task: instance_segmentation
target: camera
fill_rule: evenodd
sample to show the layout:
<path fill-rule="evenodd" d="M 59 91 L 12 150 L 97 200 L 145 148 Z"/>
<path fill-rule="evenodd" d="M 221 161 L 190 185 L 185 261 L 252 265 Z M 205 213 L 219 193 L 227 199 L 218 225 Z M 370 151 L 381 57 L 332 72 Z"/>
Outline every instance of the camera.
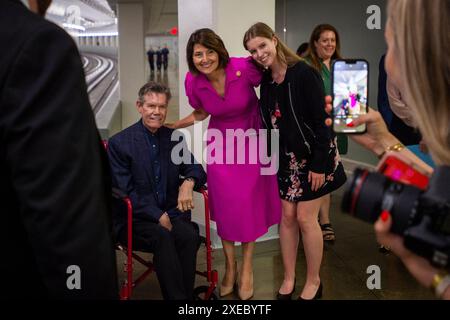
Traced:
<path fill-rule="evenodd" d="M 407 161 L 396 155 L 386 154 L 375 172 L 359 168 L 355 170 L 352 179 L 348 180 L 342 203 L 342 210 L 358 218 L 371 223 L 375 222 L 383 211 L 389 212 L 392 218 L 393 223 L 390 231 L 404 237 L 404 246 L 413 252 L 427 259 L 435 266 L 449 268 L 450 262 L 450 166 L 440 166 L 436 168 L 431 178 Z"/>

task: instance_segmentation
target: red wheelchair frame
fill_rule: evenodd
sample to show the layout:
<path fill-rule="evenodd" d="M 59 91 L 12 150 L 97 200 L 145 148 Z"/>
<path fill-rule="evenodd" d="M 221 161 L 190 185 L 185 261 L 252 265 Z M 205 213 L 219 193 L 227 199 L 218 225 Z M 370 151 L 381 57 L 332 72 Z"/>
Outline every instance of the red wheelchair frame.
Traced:
<path fill-rule="evenodd" d="M 131 298 L 133 288 L 143 281 L 148 275 L 154 271 L 154 267 L 152 262 L 146 260 L 133 251 L 132 246 L 132 205 L 130 200 L 128 197 L 116 192 L 114 196 L 124 201 L 127 207 L 127 247 L 117 244 L 117 249 L 123 252 L 127 256 L 125 264 L 124 271 L 127 275 L 127 276 L 120 290 L 120 296 L 121 300 L 127 300 Z M 202 188 L 199 192 L 203 195 L 205 210 L 205 237 L 204 242 L 206 249 L 206 255 L 207 267 L 206 271 L 196 271 L 196 274 L 205 277 L 210 285 L 206 286 L 200 286 L 194 289 L 194 295 L 197 300 L 218 300 L 215 291 L 218 281 L 218 271 L 212 269 L 212 260 L 213 260 L 210 236 L 210 221 L 208 199 L 208 194 L 206 188 Z M 133 259 L 145 266 L 148 269 L 140 275 L 136 280 L 133 280 Z"/>
<path fill-rule="evenodd" d="M 154 271 L 154 267 L 151 260 L 146 260 L 133 251 L 132 240 L 132 217 L 133 213 L 131 199 L 117 189 L 113 191 L 113 197 L 119 199 L 125 203 L 127 210 L 127 245 L 116 244 L 116 248 L 126 255 L 126 260 L 124 268 L 124 272 L 126 272 L 127 276 L 120 289 L 120 300 L 129 300 L 132 295 L 133 288 L 143 281 L 146 277 Z M 196 274 L 205 277 L 210 285 L 206 286 L 200 286 L 194 289 L 194 296 L 196 300 L 217 300 L 218 298 L 215 292 L 218 281 L 218 271 L 212 269 L 212 263 L 213 257 L 212 253 L 210 227 L 210 219 L 208 199 L 208 193 L 206 187 L 202 187 L 197 192 L 201 193 L 204 199 L 205 215 L 205 238 L 201 240 L 205 243 L 206 251 L 207 271 L 196 271 Z M 134 280 L 133 277 L 133 259 L 137 261 L 147 268 L 145 271 Z M 103 140 L 103 145 L 107 150 L 107 142 Z"/>

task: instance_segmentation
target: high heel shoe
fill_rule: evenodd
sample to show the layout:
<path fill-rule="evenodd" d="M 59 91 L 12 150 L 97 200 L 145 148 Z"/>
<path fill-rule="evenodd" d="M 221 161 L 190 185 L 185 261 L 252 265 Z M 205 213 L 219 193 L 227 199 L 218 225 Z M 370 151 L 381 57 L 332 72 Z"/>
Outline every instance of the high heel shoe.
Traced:
<path fill-rule="evenodd" d="M 278 291 L 277 295 L 276 296 L 276 300 L 291 300 L 292 298 L 292 294 L 294 293 L 296 284 L 296 279 L 294 279 L 294 284 L 293 288 L 291 292 L 287 294 L 283 294 Z"/>
<path fill-rule="evenodd" d="M 242 285 L 238 285 L 238 295 L 241 300 L 248 300 L 252 298 L 254 293 L 253 284 L 253 273 L 252 271 L 250 280 L 251 288 L 248 290 L 243 290 L 241 286 Z"/>
<path fill-rule="evenodd" d="M 234 292 L 234 291 L 237 286 L 237 262 L 235 262 L 234 272 L 232 285 L 226 286 L 228 285 L 223 285 L 223 279 L 220 286 L 220 290 L 219 291 L 220 297 L 223 297 L 230 294 Z"/>
<path fill-rule="evenodd" d="M 301 294 L 298 298 L 298 300 L 317 300 L 322 298 L 322 290 L 323 292 L 322 282 L 321 282 L 317 291 L 316 292 L 316 293 L 312 299 L 305 299 L 301 297 Z"/>

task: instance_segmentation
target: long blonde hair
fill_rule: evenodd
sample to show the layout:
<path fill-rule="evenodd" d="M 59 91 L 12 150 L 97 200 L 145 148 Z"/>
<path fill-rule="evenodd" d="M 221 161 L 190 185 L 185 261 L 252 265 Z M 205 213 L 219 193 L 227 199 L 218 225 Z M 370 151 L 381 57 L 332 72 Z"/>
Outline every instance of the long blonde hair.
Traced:
<path fill-rule="evenodd" d="M 285 64 L 289 67 L 293 65 L 302 60 L 301 58 L 297 56 L 294 52 L 283 43 L 275 33 L 266 23 L 258 22 L 253 25 L 248 29 L 244 35 L 243 41 L 243 45 L 246 50 L 248 50 L 247 46 L 247 42 L 252 39 L 256 37 L 263 37 L 272 40 L 274 37 L 277 41 L 276 49 L 278 60 L 283 64 Z"/>
<path fill-rule="evenodd" d="M 408 104 L 412 110 L 417 124 L 426 141 L 434 161 L 439 165 L 450 165 L 450 29 L 449 25 L 450 5 L 450 0 L 389 0 L 388 7 L 388 23 L 393 30 L 394 45 L 393 52 L 399 64 L 402 83 L 405 96 L 409 98 Z"/>

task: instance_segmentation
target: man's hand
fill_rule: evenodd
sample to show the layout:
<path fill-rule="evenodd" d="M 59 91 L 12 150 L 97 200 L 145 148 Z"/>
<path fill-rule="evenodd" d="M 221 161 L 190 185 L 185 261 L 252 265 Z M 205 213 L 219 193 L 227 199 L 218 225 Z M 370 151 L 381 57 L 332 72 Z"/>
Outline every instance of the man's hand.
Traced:
<path fill-rule="evenodd" d="M 170 231 L 172 230 L 172 225 L 169 217 L 167 213 L 166 212 L 160 217 L 159 222 L 159 224 Z"/>
<path fill-rule="evenodd" d="M 195 184 L 194 181 L 190 180 L 185 180 L 179 189 L 178 200 L 178 204 L 177 208 L 181 211 L 184 212 L 190 210 L 194 208 L 193 195 L 193 189 Z"/>

